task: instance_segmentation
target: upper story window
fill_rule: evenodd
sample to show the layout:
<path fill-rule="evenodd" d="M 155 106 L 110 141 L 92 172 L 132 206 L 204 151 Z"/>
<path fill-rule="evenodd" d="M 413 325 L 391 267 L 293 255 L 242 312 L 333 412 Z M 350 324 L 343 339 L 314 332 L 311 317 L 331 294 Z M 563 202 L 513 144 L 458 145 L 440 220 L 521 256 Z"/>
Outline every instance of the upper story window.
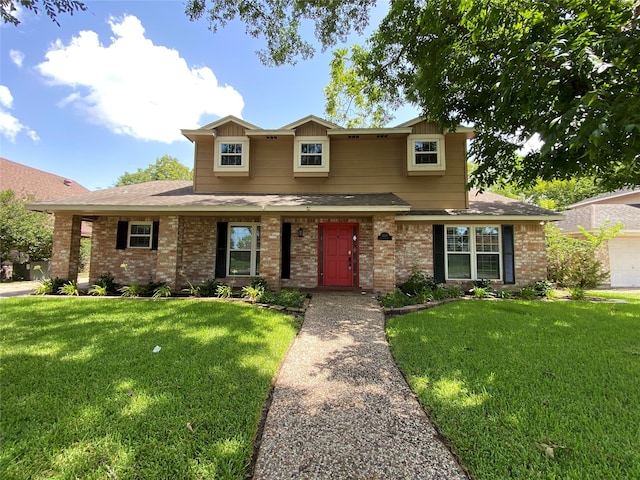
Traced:
<path fill-rule="evenodd" d="M 329 156 L 330 143 L 328 137 L 301 137 L 294 140 L 294 175 L 299 176 L 328 176 L 330 159 Z"/>
<path fill-rule="evenodd" d="M 152 242 L 152 222 L 129 222 L 128 243 L 128 247 L 133 248 L 151 248 Z"/>
<path fill-rule="evenodd" d="M 214 165 L 214 170 L 216 174 L 229 175 L 248 175 L 249 171 L 249 152 L 250 142 L 248 137 L 218 137 L 215 142 Z"/>
<path fill-rule="evenodd" d="M 419 172 L 444 172 L 445 168 L 444 135 L 436 134 L 423 135 L 409 135 L 407 146 L 407 170 L 409 174 Z"/>

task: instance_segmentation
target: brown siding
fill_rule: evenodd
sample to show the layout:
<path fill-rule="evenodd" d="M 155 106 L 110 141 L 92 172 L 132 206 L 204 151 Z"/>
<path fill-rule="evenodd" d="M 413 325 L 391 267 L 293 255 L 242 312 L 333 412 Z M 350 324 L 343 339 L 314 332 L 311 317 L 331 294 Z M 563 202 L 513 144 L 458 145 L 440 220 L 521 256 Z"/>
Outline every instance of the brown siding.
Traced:
<path fill-rule="evenodd" d="M 296 128 L 296 136 L 327 136 L 327 128 L 318 124 L 314 122 L 308 122 L 302 125 L 301 125 Z"/>
<path fill-rule="evenodd" d="M 215 177 L 213 170 L 213 143 L 208 140 L 199 144 L 197 149 L 195 190 L 200 193 L 221 192 L 265 193 L 374 193 L 391 192 L 408 202 L 416 209 L 445 208 L 465 208 L 467 195 L 465 189 L 466 178 L 465 171 L 466 138 L 464 134 L 451 134 L 446 136 L 446 173 L 442 175 L 418 177 L 407 177 L 405 173 L 406 159 L 406 137 L 377 138 L 370 136 L 362 136 L 357 139 L 331 137 L 330 173 L 328 177 L 299 178 L 293 177 L 293 137 L 282 137 L 271 140 L 259 137 L 251 138 L 250 177 Z"/>
<path fill-rule="evenodd" d="M 414 134 L 441 134 L 442 130 L 435 123 L 423 121 L 413 126 Z"/>
<path fill-rule="evenodd" d="M 217 130 L 217 137 L 231 136 L 235 136 L 236 137 L 241 136 L 245 136 L 245 128 L 237 123 L 230 122 L 226 124 L 221 126 Z"/>

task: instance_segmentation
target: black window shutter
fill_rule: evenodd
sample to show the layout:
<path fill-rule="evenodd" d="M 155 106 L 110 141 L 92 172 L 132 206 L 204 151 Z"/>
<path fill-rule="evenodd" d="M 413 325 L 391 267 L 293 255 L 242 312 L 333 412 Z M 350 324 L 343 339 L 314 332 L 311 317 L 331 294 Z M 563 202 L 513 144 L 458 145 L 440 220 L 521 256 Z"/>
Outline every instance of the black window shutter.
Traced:
<path fill-rule="evenodd" d="M 445 244 L 444 225 L 433 224 L 433 254 L 434 278 L 437 283 L 445 283 Z"/>
<path fill-rule="evenodd" d="M 152 235 L 152 240 L 151 249 L 153 250 L 157 250 L 158 248 L 159 227 L 160 222 L 159 221 L 155 221 L 153 222 Z"/>
<path fill-rule="evenodd" d="M 515 284 L 515 275 L 514 252 L 514 229 L 513 225 L 502 225 L 503 255 L 504 284 Z"/>
<path fill-rule="evenodd" d="M 216 256 L 215 275 L 216 278 L 223 278 L 227 276 L 226 256 L 227 246 L 227 242 L 228 222 L 217 222 Z"/>
<path fill-rule="evenodd" d="M 281 251 L 281 279 L 290 279 L 291 255 L 291 236 L 292 226 L 290 222 L 286 222 L 282 224 Z"/>
<path fill-rule="evenodd" d="M 116 249 L 127 249 L 128 229 L 128 221 L 118 221 L 117 230 Z"/>

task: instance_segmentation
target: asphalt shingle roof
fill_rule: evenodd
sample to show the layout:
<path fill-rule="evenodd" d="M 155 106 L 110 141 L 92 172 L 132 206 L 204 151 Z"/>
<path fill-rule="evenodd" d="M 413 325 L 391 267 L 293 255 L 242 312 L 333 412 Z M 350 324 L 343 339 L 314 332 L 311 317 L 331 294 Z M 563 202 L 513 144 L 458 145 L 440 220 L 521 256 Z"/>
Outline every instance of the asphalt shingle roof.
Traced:
<path fill-rule="evenodd" d="M 0 157 L 0 191 L 13 190 L 18 197 L 28 196 L 32 196 L 38 201 L 57 198 L 89 192 L 87 188 L 69 179 L 11 161 L 7 159 Z"/>

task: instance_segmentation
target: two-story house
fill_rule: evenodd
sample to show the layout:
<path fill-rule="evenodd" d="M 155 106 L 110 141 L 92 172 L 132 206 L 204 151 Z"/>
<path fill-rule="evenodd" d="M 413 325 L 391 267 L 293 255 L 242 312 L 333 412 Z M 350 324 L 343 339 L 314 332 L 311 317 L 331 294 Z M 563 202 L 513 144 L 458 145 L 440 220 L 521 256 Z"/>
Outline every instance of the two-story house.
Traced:
<path fill-rule="evenodd" d="M 160 181 L 103 190 L 55 201 L 40 202 L 31 207 L 55 213 L 55 237 L 51 276 L 76 278 L 80 221 L 93 221 L 90 282 L 109 271 L 123 284 L 162 280 L 175 287 L 215 278 L 245 282 L 256 276 L 266 279 L 271 287 L 328 288 L 349 287 L 385 293 L 408 278 L 413 267 L 430 273 L 440 282 L 466 282 L 476 279 L 490 279 L 499 284 L 523 285 L 546 277 L 544 222 L 561 219 L 556 213 L 492 194 L 467 192 L 466 145 L 474 133 L 467 127 L 449 133 L 420 118 L 392 128 L 345 129 L 312 115 L 275 130 L 264 129 L 234 117 L 227 117 L 198 129 L 181 131 L 194 145 L 194 182 Z"/>

